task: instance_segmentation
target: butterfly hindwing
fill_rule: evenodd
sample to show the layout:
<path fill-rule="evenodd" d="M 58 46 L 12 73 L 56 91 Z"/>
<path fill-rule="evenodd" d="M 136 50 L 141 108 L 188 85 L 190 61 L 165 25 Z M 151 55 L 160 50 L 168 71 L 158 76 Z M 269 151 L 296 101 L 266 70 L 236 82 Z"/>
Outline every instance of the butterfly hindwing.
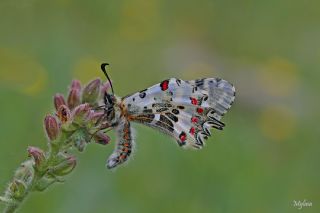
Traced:
<path fill-rule="evenodd" d="M 206 106 L 214 108 L 216 112 L 219 116 L 223 116 L 230 108 L 234 101 L 235 97 L 235 89 L 233 85 L 232 85 L 228 82 L 222 79 L 216 78 L 209 78 L 205 79 L 201 79 L 189 81 L 186 82 L 190 84 L 194 87 L 206 92 L 208 96 L 208 100 L 206 101 L 206 105 L 203 106 L 207 107 Z"/>
<path fill-rule="evenodd" d="M 128 114 L 128 119 L 133 121 L 138 122 L 157 129 L 175 138 L 180 146 L 199 148 L 203 146 L 205 139 L 211 135 L 210 128 L 222 129 L 224 125 L 220 120 L 221 118 L 231 106 L 234 100 L 235 91 L 233 86 L 224 80 L 212 78 L 190 81 L 184 81 L 179 79 L 171 78 L 153 86 L 147 89 L 126 97 L 122 101 L 127 106 Z"/>

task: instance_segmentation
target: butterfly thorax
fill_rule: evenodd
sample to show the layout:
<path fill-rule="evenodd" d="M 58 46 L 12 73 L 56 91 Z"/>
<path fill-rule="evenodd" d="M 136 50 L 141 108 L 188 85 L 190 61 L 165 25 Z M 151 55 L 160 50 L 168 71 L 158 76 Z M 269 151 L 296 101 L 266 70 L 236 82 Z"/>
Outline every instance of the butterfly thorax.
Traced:
<path fill-rule="evenodd" d="M 123 110 L 124 112 L 123 106 L 121 103 L 121 98 L 118 97 L 112 94 L 110 94 L 106 93 L 104 99 L 105 105 L 105 109 L 106 121 L 108 122 L 110 126 L 116 126 L 119 122 L 121 117 L 123 117 Z"/>

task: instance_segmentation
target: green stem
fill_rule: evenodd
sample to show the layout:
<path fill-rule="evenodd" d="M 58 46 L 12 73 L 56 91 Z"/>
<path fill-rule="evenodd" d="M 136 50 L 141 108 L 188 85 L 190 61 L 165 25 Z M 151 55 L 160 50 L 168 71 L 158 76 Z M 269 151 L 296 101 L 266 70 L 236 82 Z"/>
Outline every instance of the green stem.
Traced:
<path fill-rule="evenodd" d="M 4 210 L 4 213 L 14 213 L 18 207 L 20 203 L 16 202 L 10 202 L 10 204 L 9 202 Z"/>
<path fill-rule="evenodd" d="M 13 213 L 17 210 L 20 205 L 27 197 L 32 190 L 33 192 L 34 187 L 38 181 L 45 173 L 41 176 L 39 176 L 39 172 L 38 172 L 35 170 L 34 176 L 30 185 L 27 189 L 23 195 L 23 196 L 18 199 L 10 200 L 3 200 L 6 204 L 6 206 L 3 212 L 4 213 Z"/>
<path fill-rule="evenodd" d="M 35 187 L 40 179 L 48 173 L 46 172 L 40 172 L 36 169 L 34 169 L 34 175 L 30 184 L 23 195 L 23 196 L 18 199 L 15 199 L 9 200 L 3 197 L 0 198 L 0 201 L 2 201 L 6 203 L 6 206 L 3 212 L 4 213 L 14 213 L 18 208 L 22 202 L 26 199 L 30 192 L 34 191 Z M 49 145 L 49 150 L 47 160 L 47 164 L 45 169 L 44 170 L 44 171 L 48 171 L 51 165 L 51 164 L 55 159 L 58 152 L 60 151 L 61 147 L 62 146 L 53 145 Z M 65 137 L 61 137 L 62 141 L 63 139 Z"/>

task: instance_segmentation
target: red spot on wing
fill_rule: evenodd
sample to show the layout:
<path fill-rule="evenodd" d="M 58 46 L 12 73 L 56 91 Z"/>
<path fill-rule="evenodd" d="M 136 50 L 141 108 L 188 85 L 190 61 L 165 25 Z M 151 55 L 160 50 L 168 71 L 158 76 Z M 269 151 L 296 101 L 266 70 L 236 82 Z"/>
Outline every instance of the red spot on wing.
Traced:
<path fill-rule="evenodd" d="M 187 137 L 185 132 L 182 132 L 179 137 L 182 143 L 183 142 L 186 140 L 186 136 Z"/>
<path fill-rule="evenodd" d="M 194 135 L 195 133 L 195 128 L 193 127 L 189 129 L 191 130 L 189 131 L 191 135 Z"/>
<path fill-rule="evenodd" d="M 192 117 L 191 120 L 192 123 L 196 123 L 200 120 L 196 117 Z"/>
<path fill-rule="evenodd" d="M 168 88 L 169 84 L 169 80 L 163 80 L 165 81 L 161 82 L 160 86 L 162 91 L 166 91 Z"/>
<path fill-rule="evenodd" d="M 196 98 L 192 98 L 192 96 L 190 99 L 192 104 L 195 105 L 199 104 L 198 103 L 198 100 Z"/>
<path fill-rule="evenodd" d="M 203 113 L 204 109 L 203 111 L 203 108 L 197 108 L 197 112 L 200 114 Z"/>

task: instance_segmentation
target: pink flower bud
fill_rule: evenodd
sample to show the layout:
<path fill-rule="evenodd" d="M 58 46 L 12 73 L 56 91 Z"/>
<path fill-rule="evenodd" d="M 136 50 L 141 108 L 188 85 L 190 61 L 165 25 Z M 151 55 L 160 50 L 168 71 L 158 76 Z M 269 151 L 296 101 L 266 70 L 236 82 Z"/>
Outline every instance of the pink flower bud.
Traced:
<path fill-rule="evenodd" d="M 77 163 L 76 158 L 73 156 L 66 156 L 59 164 L 53 167 L 51 172 L 55 175 L 59 176 L 63 176 L 69 174 L 75 167 Z"/>
<path fill-rule="evenodd" d="M 34 159 L 35 165 L 35 167 L 39 170 L 41 170 L 46 163 L 45 152 L 40 149 L 36 147 L 29 147 L 27 151 L 28 151 L 29 155 L 30 156 Z"/>
<path fill-rule="evenodd" d="M 61 94 L 56 94 L 54 97 L 54 105 L 57 112 L 59 108 L 61 105 L 66 105 L 66 103 L 63 95 Z"/>
<path fill-rule="evenodd" d="M 97 132 L 94 136 L 94 139 L 96 143 L 103 145 L 107 145 L 110 141 L 110 137 L 103 132 L 101 131 Z"/>
<path fill-rule="evenodd" d="M 72 88 L 71 88 L 70 92 L 69 90 L 68 100 L 67 100 L 69 108 L 72 109 L 73 109 L 78 105 L 80 104 L 80 92 L 81 94 L 80 90 Z"/>
<path fill-rule="evenodd" d="M 71 89 L 75 89 L 80 91 L 81 89 L 81 84 L 79 80 L 73 80 L 71 84 Z"/>
<path fill-rule="evenodd" d="M 107 82 L 103 83 L 103 85 L 101 87 L 101 91 L 102 95 L 110 89 L 111 87 L 109 82 Z"/>
<path fill-rule="evenodd" d="M 80 123 L 84 121 L 88 116 L 90 111 L 90 107 L 89 104 L 82 104 L 78 106 L 73 110 L 73 121 L 77 123 Z"/>
<path fill-rule="evenodd" d="M 65 105 L 61 105 L 58 110 L 56 114 L 59 119 L 62 122 L 60 123 L 65 123 L 70 120 L 70 113 L 71 115 L 69 108 Z"/>
<path fill-rule="evenodd" d="M 82 95 L 82 99 L 84 103 L 88 103 L 93 104 L 95 103 L 100 93 L 101 80 L 100 79 L 96 79 L 89 82 L 89 83 L 84 89 Z"/>
<path fill-rule="evenodd" d="M 51 115 L 47 115 L 44 120 L 45 127 L 47 135 L 50 140 L 54 140 L 58 137 L 60 130 L 60 128 L 56 118 L 55 117 Z"/>
<path fill-rule="evenodd" d="M 88 121 L 93 124 L 94 124 L 100 120 L 101 120 L 102 116 L 104 116 L 105 113 L 101 111 L 102 112 L 96 112 L 92 110 L 91 110 L 88 117 Z"/>

